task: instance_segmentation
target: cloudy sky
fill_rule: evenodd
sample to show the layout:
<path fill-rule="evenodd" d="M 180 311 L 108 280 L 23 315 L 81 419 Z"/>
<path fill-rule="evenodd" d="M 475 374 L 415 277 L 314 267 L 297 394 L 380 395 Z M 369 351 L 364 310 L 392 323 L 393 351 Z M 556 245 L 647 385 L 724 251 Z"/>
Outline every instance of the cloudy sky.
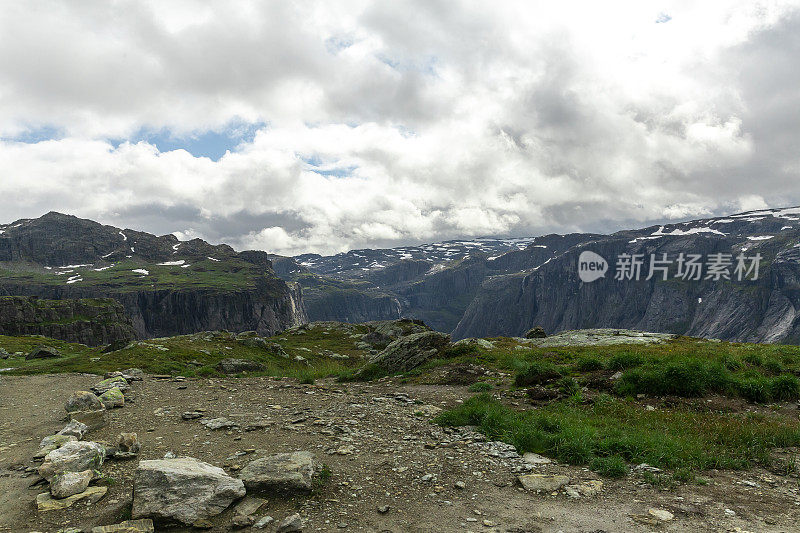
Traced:
<path fill-rule="evenodd" d="M 522 2 L 454 1 L 331 2 L 47 1 L 0 1 L 0 222 L 57 210 L 120 226 L 290 254 L 308 252 L 333 253 L 351 248 L 388 246 L 474 236 L 526 236 L 554 232 L 609 230 L 800 202 L 800 3 L 741 1 Z"/>

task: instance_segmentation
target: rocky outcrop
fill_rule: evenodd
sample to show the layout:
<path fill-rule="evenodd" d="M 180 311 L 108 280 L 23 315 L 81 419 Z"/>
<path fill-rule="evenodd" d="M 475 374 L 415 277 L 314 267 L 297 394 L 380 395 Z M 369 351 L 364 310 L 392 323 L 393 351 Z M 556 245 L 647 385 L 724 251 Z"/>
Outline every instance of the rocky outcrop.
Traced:
<path fill-rule="evenodd" d="M 35 297 L 13 296 L 0 297 L 0 334 L 9 335 L 39 335 L 94 346 L 116 342 L 127 342 L 135 338 L 135 332 L 130 320 L 118 302 L 109 298 L 46 300 Z"/>
<path fill-rule="evenodd" d="M 410 334 L 392 342 L 381 352 L 370 359 L 370 363 L 377 365 L 389 372 L 404 372 L 412 369 L 435 357 L 449 344 L 450 336 L 439 332 L 430 331 L 426 332 Z"/>

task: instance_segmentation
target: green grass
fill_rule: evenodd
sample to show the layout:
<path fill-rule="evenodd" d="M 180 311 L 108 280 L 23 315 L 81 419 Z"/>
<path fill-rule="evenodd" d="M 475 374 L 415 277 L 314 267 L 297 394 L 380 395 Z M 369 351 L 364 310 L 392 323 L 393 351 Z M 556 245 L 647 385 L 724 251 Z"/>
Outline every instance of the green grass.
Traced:
<path fill-rule="evenodd" d="M 0 368 L 12 368 L 4 374 L 29 374 L 75 372 L 96 373 L 138 367 L 149 373 L 191 376 L 221 376 L 216 367 L 221 360 L 227 358 L 238 358 L 258 361 L 266 367 L 263 372 L 253 372 L 248 375 L 289 376 L 305 382 L 340 374 L 360 366 L 366 353 L 355 348 L 352 334 L 362 331 L 363 326 L 349 326 L 343 329 L 319 327 L 298 332 L 288 331 L 267 340 L 281 345 L 288 357 L 281 357 L 272 350 L 244 344 L 236 340 L 235 335 L 227 332 L 209 332 L 135 342 L 120 350 L 104 353 L 100 349 L 37 336 L 0 336 L 0 347 L 11 353 L 21 352 L 23 356 L 0 360 Z M 24 356 L 39 344 L 51 345 L 62 353 L 62 357 L 25 361 Z M 297 355 L 304 357 L 306 362 L 294 361 Z M 338 354 L 349 358 L 331 357 Z"/>
<path fill-rule="evenodd" d="M 515 385 L 519 387 L 531 385 L 536 385 L 555 380 L 561 376 L 561 371 L 557 366 L 547 362 L 535 361 L 517 373 L 515 380 Z"/>
<path fill-rule="evenodd" d="M 800 347 L 785 345 L 765 345 L 719 342 L 680 337 L 667 343 L 652 345 L 623 345 L 537 348 L 521 344 L 510 338 L 492 338 L 494 348 L 486 349 L 472 345 L 453 347 L 447 353 L 447 357 L 430 361 L 409 374 L 421 380 L 435 368 L 443 365 L 478 364 L 489 369 L 514 373 L 514 386 L 525 387 L 537 385 L 558 390 L 561 377 L 572 377 L 579 385 L 609 390 L 613 385 L 613 392 L 620 396 L 641 394 L 698 397 L 713 394 L 744 398 L 753 402 L 793 401 L 800 398 L 800 385 L 796 378 L 800 373 Z M 616 372 L 622 372 L 622 378 L 614 381 L 608 379 Z"/>
<path fill-rule="evenodd" d="M 648 411 L 632 402 L 606 395 L 602 396 L 593 404 L 587 406 L 568 401 L 556 402 L 535 410 L 515 411 L 484 393 L 470 399 L 463 404 L 438 416 L 436 422 L 444 426 L 475 425 L 491 440 L 500 440 L 514 445 L 520 453 L 531 452 L 542 454 L 573 465 L 588 465 L 603 475 L 612 476 L 622 475 L 628 464 L 646 463 L 661 468 L 691 472 L 715 468 L 726 469 L 742 469 L 757 464 L 767 465 L 771 464 L 770 451 L 776 447 L 800 446 L 800 423 L 773 415 L 700 413 L 689 410 L 666 410 Z"/>
<path fill-rule="evenodd" d="M 494 388 L 492 384 L 487 382 L 478 382 L 469 386 L 468 390 L 471 392 L 486 392 L 490 391 Z"/>
<path fill-rule="evenodd" d="M 133 258 L 114 263 L 110 268 L 98 272 L 92 267 L 80 267 L 67 274 L 57 275 L 58 269 L 44 270 L 26 265 L 7 264 L 5 268 L 0 269 L 0 277 L 10 283 L 52 286 L 65 286 L 67 277 L 80 274 L 83 279 L 74 286 L 99 286 L 121 293 L 146 289 L 179 289 L 184 288 L 229 291 L 255 288 L 258 282 L 267 281 L 267 285 L 275 280 L 265 277 L 260 268 L 241 259 L 228 257 L 220 261 L 205 259 L 190 262 L 190 266 L 186 268 L 176 265 L 160 265 Z M 148 269 L 148 276 L 133 272 L 134 269 Z"/>

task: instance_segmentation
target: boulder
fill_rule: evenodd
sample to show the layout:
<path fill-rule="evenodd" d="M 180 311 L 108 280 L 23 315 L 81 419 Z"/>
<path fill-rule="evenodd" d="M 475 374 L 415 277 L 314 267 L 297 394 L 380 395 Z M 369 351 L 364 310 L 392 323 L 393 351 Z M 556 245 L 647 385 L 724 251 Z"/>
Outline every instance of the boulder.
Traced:
<path fill-rule="evenodd" d="M 96 395 L 101 395 L 111 389 L 116 388 L 123 392 L 128 391 L 130 387 L 126 379 L 121 376 L 116 376 L 101 381 L 94 385 L 91 389 Z"/>
<path fill-rule="evenodd" d="M 139 454 L 141 448 L 137 433 L 120 433 L 118 437 L 117 446 L 117 451 L 115 454 L 115 458 L 132 458 Z"/>
<path fill-rule="evenodd" d="M 78 440 L 82 439 L 85 434 L 88 430 L 88 426 L 76 420 L 71 420 L 63 429 L 58 432 L 58 435 L 75 436 Z"/>
<path fill-rule="evenodd" d="M 548 337 L 545 331 L 542 327 L 537 326 L 528 330 L 524 335 L 525 338 L 530 339 L 535 339 Z"/>
<path fill-rule="evenodd" d="M 311 492 L 313 485 L 313 479 L 319 468 L 313 454 L 307 451 L 297 451 L 290 453 L 282 453 L 255 460 L 244 467 L 239 473 L 239 477 L 249 491 L 261 493 L 269 493 L 273 492 L 287 494 Z"/>
<path fill-rule="evenodd" d="M 51 452 L 59 448 L 68 442 L 77 441 L 77 437 L 71 435 L 67 435 L 55 434 L 57 435 L 46 436 L 40 443 L 40 450 L 32 457 L 35 459 L 43 458 Z"/>
<path fill-rule="evenodd" d="M 118 524 L 103 526 L 97 526 L 92 528 L 91 533 L 153 533 L 155 532 L 153 521 L 149 519 L 142 519 L 138 520 L 130 520 L 124 521 Z"/>
<path fill-rule="evenodd" d="M 450 343 L 450 335 L 433 331 L 427 331 L 402 337 L 392 342 L 381 352 L 370 358 L 370 362 L 377 365 L 390 372 L 403 372 L 411 370 L 437 356 Z"/>
<path fill-rule="evenodd" d="M 110 409 L 118 407 L 123 407 L 125 402 L 125 398 L 121 390 L 117 387 L 113 387 L 100 395 L 99 399 L 105 409 Z"/>
<path fill-rule="evenodd" d="M 105 448 L 96 442 L 72 441 L 66 443 L 57 449 L 47 454 L 44 461 L 38 470 L 40 476 L 49 481 L 57 474 L 64 472 L 78 472 L 97 469 L 102 465 L 105 458 Z"/>
<path fill-rule="evenodd" d="M 39 494 L 36 499 L 37 510 L 41 512 L 56 510 L 62 510 L 68 508 L 78 501 L 86 500 L 89 503 L 95 503 L 101 499 L 108 491 L 108 487 L 102 486 L 88 487 L 85 491 L 62 499 L 54 499 L 49 492 Z"/>
<path fill-rule="evenodd" d="M 55 475 L 52 479 L 50 485 L 50 490 L 51 494 L 54 498 L 61 499 L 81 493 L 85 491 L 94 477 L 94 472 L 91 470 L 86 470 L 79 472 L 63 472 Z"/>
<path fill-rule="evenodd" d="M 87 391 L 76 391 L 70 396 L 65 405 L 65 410 L 69 413 L 80 411 L 88 411 L 101 410 L 104 408 L 102 402 L 94 393 Z"/>
<path fill-rule="evenodd" d="M 265 369 L 264 365 L 258 362 L 250 360 L 231 358 L 227 358 L 219 362 L 216 369 L 225 374 L 236 374 L 244 372 L 248 372 L 261 371 Z"/>
<path fill-rule="evenodd" d="M 134 476 L 133 518 L 150 518 L 167 521 L 175 521 L 190 525 L 204 521 L 221 513 L 235 500 L 245 495 L 245 488 L 242 481 L 229 476 L 222 469 L 190 457 L 140 461 Z"/>
<path fill-rule="evenodd" d="M 53 347 L 43 345 L 39 345 L 26 355 L 26 360 L 36 359 L 55 358 L 61 357 L 61 353 Z"/>

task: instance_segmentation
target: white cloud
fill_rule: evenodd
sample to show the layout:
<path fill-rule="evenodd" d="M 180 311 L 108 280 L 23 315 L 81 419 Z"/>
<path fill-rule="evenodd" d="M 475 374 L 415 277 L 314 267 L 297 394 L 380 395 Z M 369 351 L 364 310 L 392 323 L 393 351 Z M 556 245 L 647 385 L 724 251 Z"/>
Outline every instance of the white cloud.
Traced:
<path fill-rule="evenodd" d="M 541 8 L 526 2 L 489 4 L 425 2 L 237 3 L 235 8 L 196 2 L 49 3 L 37 9 L 11 3 L 0 5 L 0 138 L 9 139 L 31 130 L 54 128 L 64 138 L 31 144 L 0 140 L 0 196 L 5 218 L 38 216 L 50 208 L 159 233 L 172 232 L 284 253 L 321 252 L 466 236 L 616 229 L 621 224 L 704 215 L 747 206 L 800 203 L 800 183 L 793 151 L 775 153 L 775 146 L 795 146 L 800 134 L 780 126 L 781 105 L 795 113 L 797 80 L 779 75 L 741 77 L 742 67 L 779 61 L 775 49 L 797 54 L 797 41 L 776 38 L 800 28 L 795 2 L 773 2 L 756 7 L 749 2 L 703 3 L 668 2 L 657 9 L 638 1 L 610 10 L 602 4 L 565 2 Z M 252 140 L 215 162 L 180 150 L 162 153 L 146 142 L 113 144 L 107 139 L 126 138 L 143 129 L 185 134 L 220 128 L 236 120 L 265 123 Z"/>

